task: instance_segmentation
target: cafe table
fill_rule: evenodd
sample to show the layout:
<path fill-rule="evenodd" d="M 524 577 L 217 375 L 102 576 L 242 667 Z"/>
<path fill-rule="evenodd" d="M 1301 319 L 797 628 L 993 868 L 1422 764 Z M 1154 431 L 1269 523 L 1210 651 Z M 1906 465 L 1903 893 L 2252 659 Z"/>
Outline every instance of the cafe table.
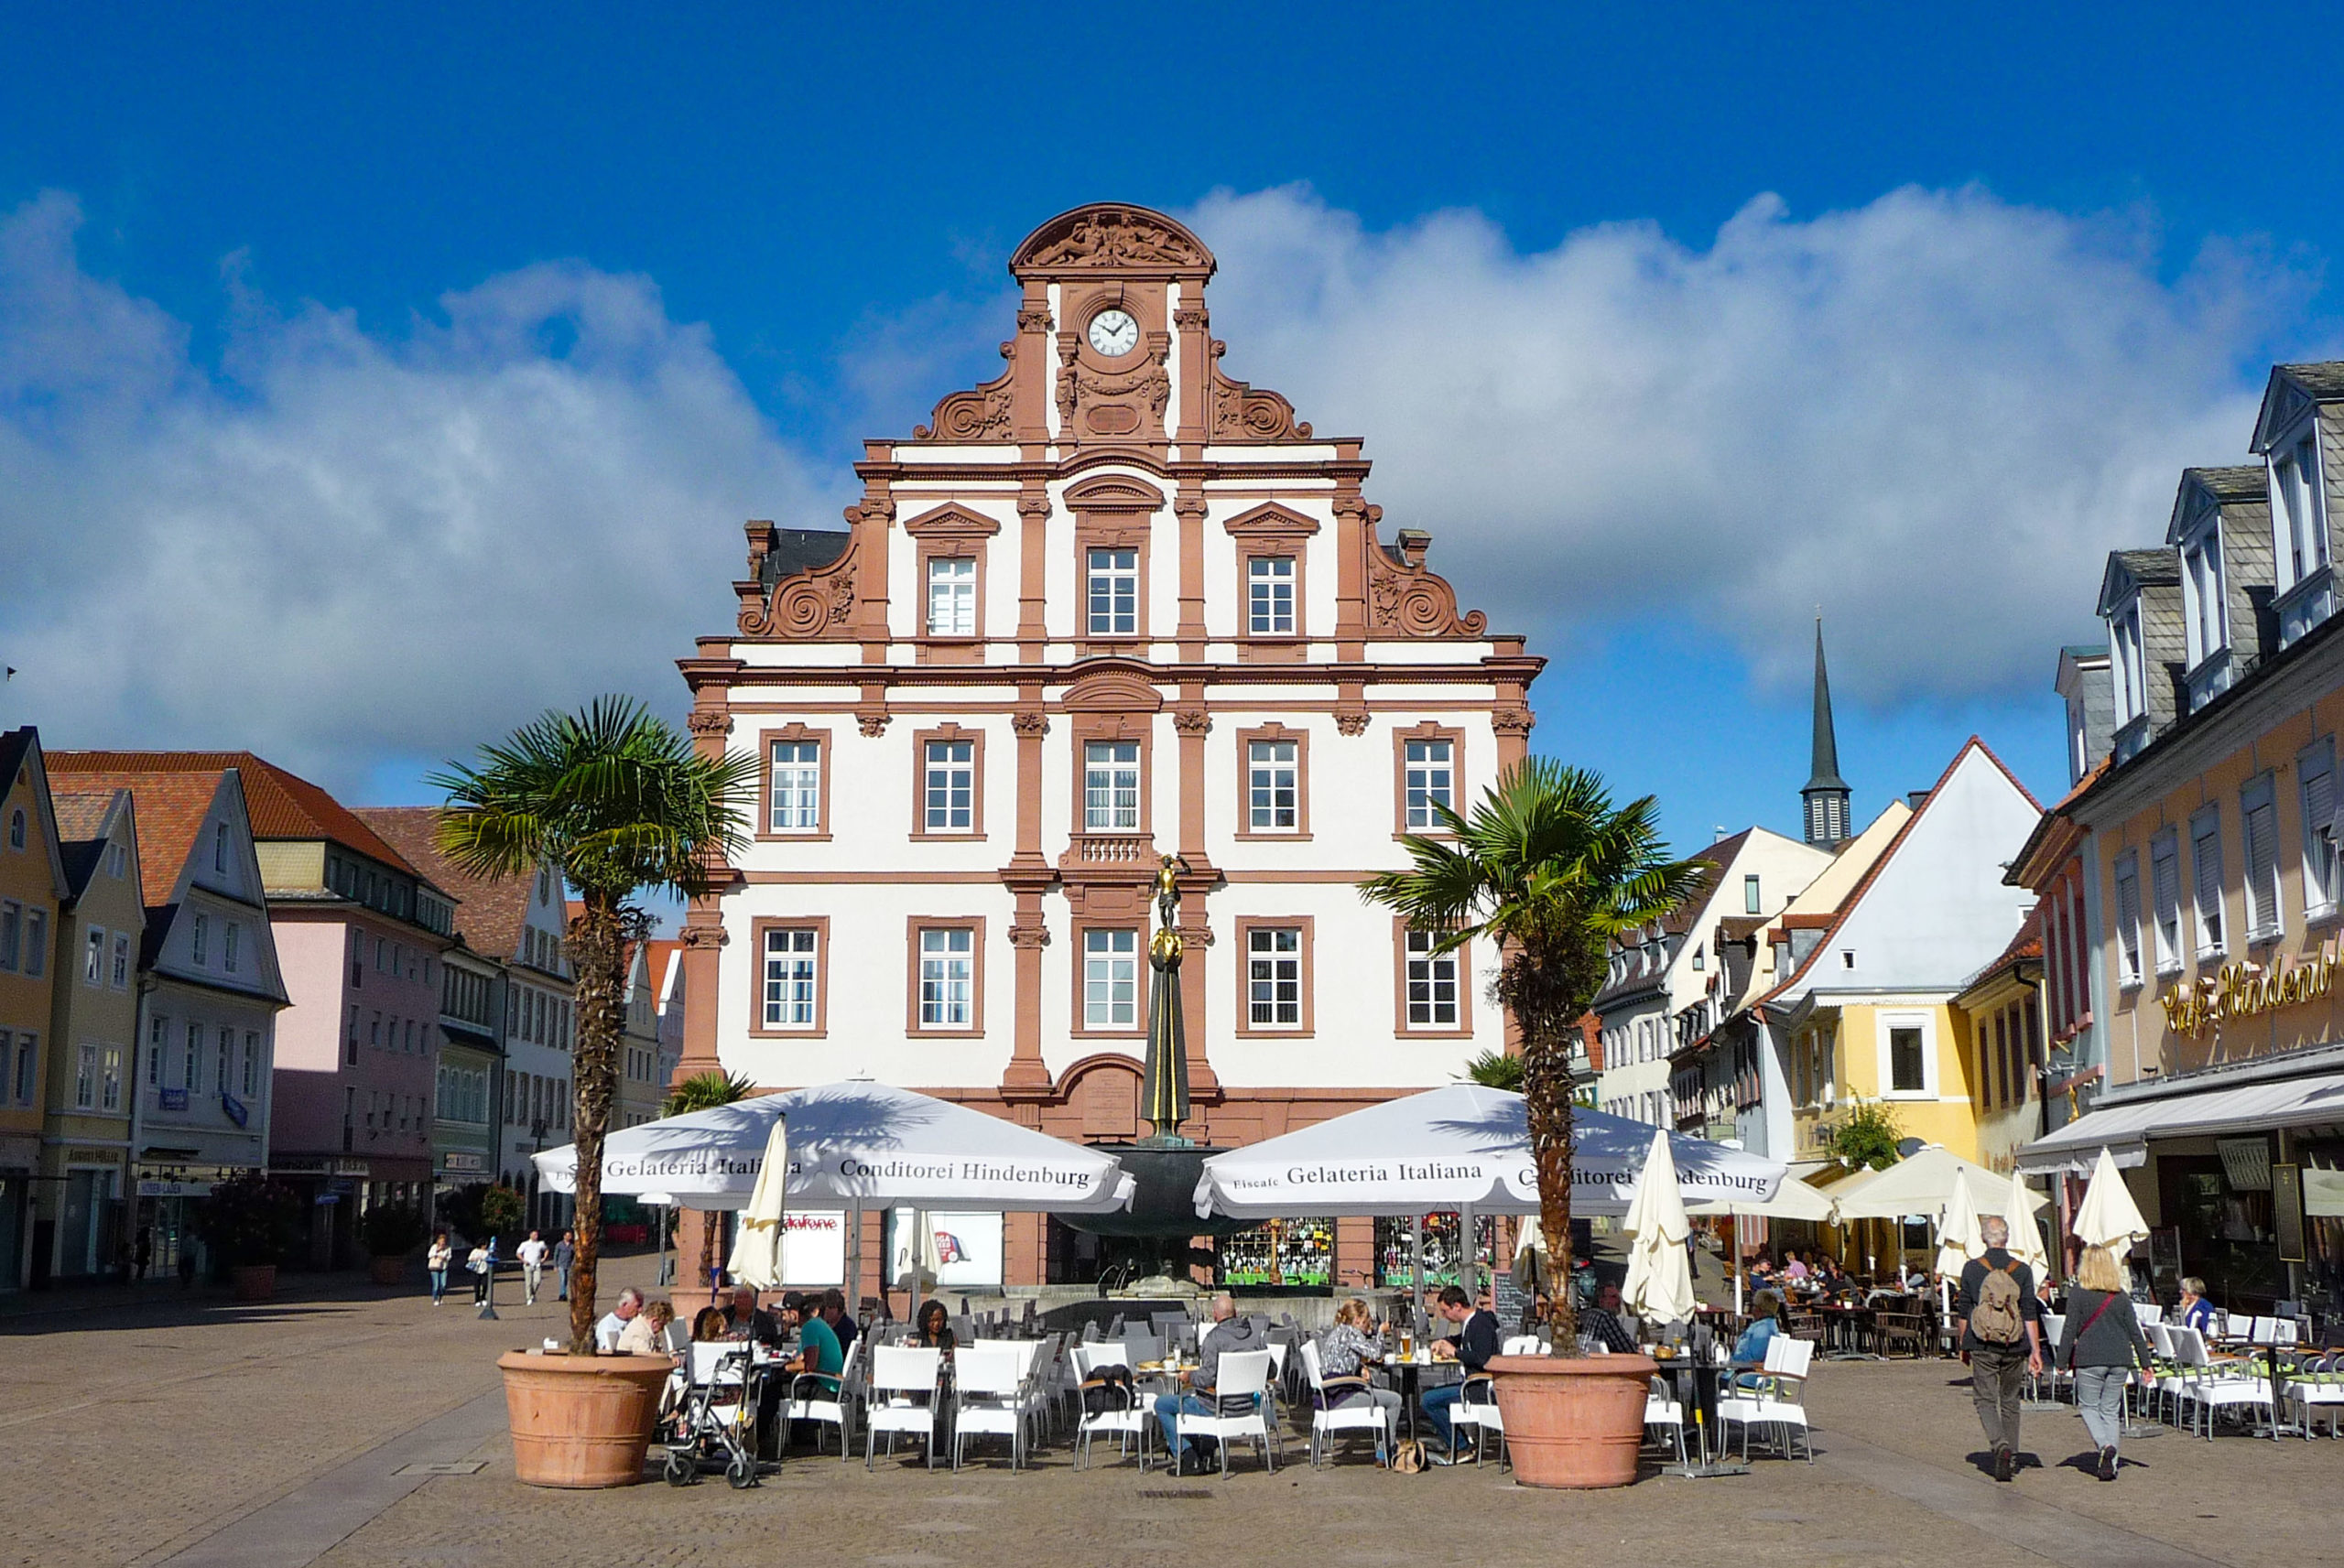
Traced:
<path fill-rule="evenodd" d="M 1440 1387 L 1462 1379 L 1463 1368 L 1458 1361 L 1435 1359 L 1427 1348 L 1420 1346 L 1407 1357 L 1390 1353 L 1375 1364 L 1401 1396 L 1409 1441 L 1417 1439 L 1416 1413 L 1425 1373 L 1429 1370 L 1437 1374 L 1428 1386 Z"/>
<path fill-rule="evenodd" d="M 1729 1365 L 1683 1353 L 1664 1356 L 1651 1351 L 1661 1376 L 1667 1379 L 1680 1406 L 1698 1429 L 1698 1459 L 1666 1472 L 1695 1479 L 1748 1473 L 1748 1465 L 1711 1459 L 1710 1434 L 1717 1423 L 1717 1407 L 1725 1381 L 1735 1369 Z"/>

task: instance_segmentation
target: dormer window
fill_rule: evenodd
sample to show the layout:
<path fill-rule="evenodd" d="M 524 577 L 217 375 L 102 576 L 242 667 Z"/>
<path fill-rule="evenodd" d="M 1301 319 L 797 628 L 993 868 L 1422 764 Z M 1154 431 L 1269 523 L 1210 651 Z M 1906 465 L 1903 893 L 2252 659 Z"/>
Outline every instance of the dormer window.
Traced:
<path fill-rule="evenodd" d="M 2182 545 L 2182 561 L 2188 662 L 2193 670 L 2229 647 L 2223 586 L 2223 568 L 2219 524 L 2211 524 Z"/>
<path fill-rule="evenodd" d="M 2121 732 L 2148 712 L 2146 670 L 2142 640 L 2140 602 L 2137 594 L 2127 599 L 2109 619 L 2114 669 L 2115 728 Z"/>
<path fill-rule="evenodd" d="M 2328 553 L 2316 440 L 2308 429 L 2290 442 L 2273 449 L 2271 460 L 2274 501 L 2273 511 L 2281 592 L 2284 592 L 2328 563 Z"/>

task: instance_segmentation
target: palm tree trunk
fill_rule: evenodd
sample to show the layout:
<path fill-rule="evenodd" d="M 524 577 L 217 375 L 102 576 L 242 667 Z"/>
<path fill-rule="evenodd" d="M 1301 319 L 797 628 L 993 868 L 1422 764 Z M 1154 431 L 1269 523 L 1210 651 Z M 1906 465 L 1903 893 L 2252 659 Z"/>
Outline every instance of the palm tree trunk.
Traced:
<path fill-rule="evenodd" d="M 576 1170 L 576 1254 L 572 1271 L 570 1311 L 570 1354 L 593 1355 L 598 1267 L 602 1233 L 601 1175 L 604 1145 L 616 1084 L 617 1060 L 624 1023 L 624 996 L 628 952 L 619 907 L 590 899 L 583 912 L 569 924 L 568 941 L 577 973 L 574 1063 Z"/>
<path fill-rule="evenodd" d="M 1550 1260 L 1548 1317 L 1556 1356 L 1570 1357 L 1579 1354 L 1571 1215 L 1573 1189 L 1574 1135 L 1572 1086 L 1568 1038 L 1558 1039 L 1538 1021 L 1523 1017 L 1524 1095 L 1540 1198 L 1539 1221 Z"/>

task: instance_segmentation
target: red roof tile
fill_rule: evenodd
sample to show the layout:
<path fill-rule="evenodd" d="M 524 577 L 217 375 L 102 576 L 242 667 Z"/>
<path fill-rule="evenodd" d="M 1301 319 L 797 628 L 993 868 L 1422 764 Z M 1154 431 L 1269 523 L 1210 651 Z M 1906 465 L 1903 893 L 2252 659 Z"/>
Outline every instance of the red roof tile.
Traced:
<path fill-rule="evenodd" d="M 409 874 L 420 874 L 418 868 L 320 787 L 248 752 L 117 752 L 56 753 L 50 758 L 51 772 L 146 776 L 217 773 L 231 766 L 240 773 L 255 839 L 327 839 Z"/>
<path fill-rule="evenodd" d="M 462 871 L 438 846 L 437 834 L 443 809 L 434 806 L 355 807 L 352 814 L 382 836 L 436 886 L 461 901 L 454 925 L 466 946 L 480 955 L 508 962 L 517 959 L 535 879 L 525 876 L 489 881 Z"/>
<path fill-rule="evenodd" d="M 222 769 L 152 772 L 99 768 L 85 765 L 90 758 L 114 761 L 141 753 L 54 752 L 46 758 L 53 775 L 71 783 L 76 793 L 128 789 L 133 795 L 143 895 L 149 909 L 168 903 L 195 847 L 195 840 L 219 791 Z"/>

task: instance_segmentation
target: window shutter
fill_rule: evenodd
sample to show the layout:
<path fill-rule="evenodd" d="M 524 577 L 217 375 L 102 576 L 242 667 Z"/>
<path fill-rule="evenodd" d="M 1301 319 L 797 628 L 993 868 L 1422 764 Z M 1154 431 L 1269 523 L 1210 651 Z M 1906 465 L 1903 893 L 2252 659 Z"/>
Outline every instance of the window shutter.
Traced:
<path fill-rule="evenodd" d="M 2136 873 L 2129 868 L 2120 872 L 2116 881 L 2118 931 L 2122 953 L 2122 967 L 2127 979 L 2137 978 L 2140 973 L 2138 881 Z"/>
<path fill-rule="evenodd" d="M 2178 843 L 2168 842 L 2153 850 L 2153 905 L 2157 935 L 2157 957 L 2160 966 L 2180 962 L 2178 912 Z"/>
<path fill-rule="evenodd" d="M 2337 891 L 2336 848 L 2338 838 L 2332 754 L 2324 753 L 2305 768 L 2303 785 L 2303 827 L 2306 880 L 2306 905 L 2323 911 L 2335 905 Z"/>
<path fill-rule="evenodd" d="M 2259 797 L 2242 812 L 2250 930 L 2257 935 L 2273 930 L 2278 925 L 2275 813 L 2267 785 Z"/>
<path fill-rule="evenodd" d="M 2200 924 L 2201 947 L 2208 951 L 2222 946 L 2221 919 L 2221 870 L 2218 826 L 2209 824 L 2193 838 L 2193 869 L 2196 903 Z"/>

